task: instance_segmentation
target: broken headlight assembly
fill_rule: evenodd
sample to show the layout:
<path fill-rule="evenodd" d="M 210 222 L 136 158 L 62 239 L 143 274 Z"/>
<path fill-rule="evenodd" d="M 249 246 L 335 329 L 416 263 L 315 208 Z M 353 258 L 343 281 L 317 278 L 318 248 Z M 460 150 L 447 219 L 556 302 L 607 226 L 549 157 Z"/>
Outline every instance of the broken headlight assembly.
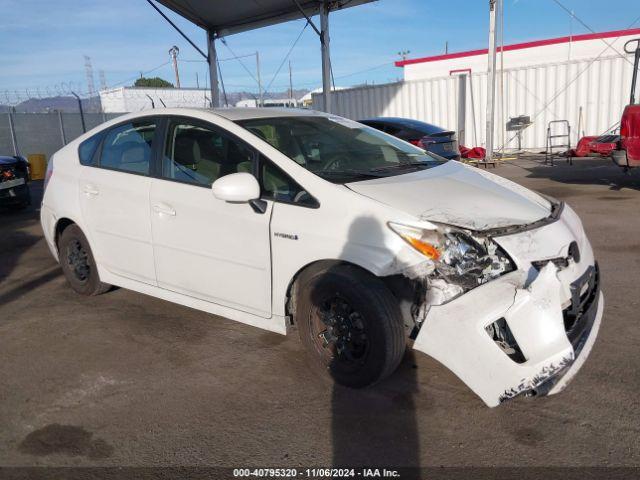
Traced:
<path fill-rule="evenodd" d="M 432 267 L 427 274 L 427 278 L 434 286 L 445 283 L 448 291 L 439 303 L 443 303 L 461 294 L 515 269 L 515 265 L 506 253 L 488 236 L 483 236 L 479 233 L 448 225 L 434 223 L 437 229 L 425 229 L 389 222 L 389 227 L 405 241 L 432 262 Z"/>

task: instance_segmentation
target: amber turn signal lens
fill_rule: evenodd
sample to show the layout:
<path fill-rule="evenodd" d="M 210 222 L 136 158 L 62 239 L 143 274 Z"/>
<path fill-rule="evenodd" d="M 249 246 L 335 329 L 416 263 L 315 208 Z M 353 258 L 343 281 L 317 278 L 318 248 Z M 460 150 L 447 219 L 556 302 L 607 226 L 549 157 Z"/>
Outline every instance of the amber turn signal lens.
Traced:
<path fill-rule="evenodd" d="M 438 260 L 440 257 L 440 253 L 438 249 L 434 246 L 430 244 L 409 236 L 403 237 L 417 250 L 427 257 L 433 260 Z"/>

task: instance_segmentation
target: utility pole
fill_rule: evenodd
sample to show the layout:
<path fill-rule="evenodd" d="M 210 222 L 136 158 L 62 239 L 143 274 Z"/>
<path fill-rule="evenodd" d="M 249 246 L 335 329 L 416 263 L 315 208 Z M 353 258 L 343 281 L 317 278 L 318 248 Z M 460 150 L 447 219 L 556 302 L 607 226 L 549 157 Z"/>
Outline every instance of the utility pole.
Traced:
<path fill-rule="evenodd" d="M 332 113 L 332 76 L 331 69 L 330 46 L 329 19 L 330 5 L 328 0 L 324 0 L 320 8 L 320 21 L 321 29 L 320 33 L 322 64 L 322 75 L 323 97 L 323 110 L 327 113 Z"/>
<path fill-rule="evenodd" d="M 84 57 L 85 63 L 85 71 L 88 91 L 88 95 L 90 98 L 94 96 L 95 92 L 95 86 L 93 72 L 92 62 L 90 57 L 85 55 Z"/>
<path fill-rule="evenodd" d="M 259 94 L 258 101 L 258 107 L 262 107 L 264 104 L 263 93 L 261 79 L 260 66 L 259 53 L 257 50 L 255 54 L 256 56 L 256 61 L 257 77 Z"/>
<path fill-rule="evenodd" d="M 493 151 L 495 108 L 496 68 L 496 11 L 500 9 L 500 4 L 503 0 L 489 0 L 490 15 L 489 28 L 488 68 L 487 73 L 487 97 L 486 120 L 486 156 L 485 161 L 489 162 L 493 160 Z"/>
<path fill-rule="evenodd" d="M 102 90 L 106 90 L 107 88 L 107 84 L 106 80 L 105 71 L 103 70 L 99 70 L 100 89 Z"/>
<path fill-rule="evenodd" d="M 403 50 L 396 53 L 401 57 L 402 61 L 404 61 L 406 60 L 408 55 L 411 53 L 410 50 Z"/>
<path fill-rule="evenodd" d="M 211 95 L 211 108 L 218 108 L 220 105 L 220 95 L 218 87 L 218 70 L 217 53 L 215 44 L 216 38 L 216 33 L 213 31 L 207 31 L 208 54 L 207 59 L 209 70 L 209 75 Z M 206 76 L 205 78 L 205 85 L 206 83 Z"/>
<path fill-rule="evenodd" d="M 289 98 L 292 99 L 294 98 L 293 90 L 292 77 L 292 72 L 291 63 L 290 59 L 288 63 L 289 69 Z"/>
<path fill-rule="evenodd" d="M 170 48 L 169 53 L 170 56 L 172 60 L 175 75 L 176 87 L 177 89 L 181 88 L 180 83 L 179 72 L 178 68 L 177 57 L 179 53 L 179 48 L 175 45 Z"/>

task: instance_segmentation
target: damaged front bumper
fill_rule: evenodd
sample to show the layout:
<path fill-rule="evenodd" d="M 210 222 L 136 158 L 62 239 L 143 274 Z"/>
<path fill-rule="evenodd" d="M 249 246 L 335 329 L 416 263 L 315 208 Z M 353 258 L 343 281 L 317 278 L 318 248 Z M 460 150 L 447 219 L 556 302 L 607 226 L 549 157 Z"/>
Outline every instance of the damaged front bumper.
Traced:
<path fill-rule="evenodd" d="M 595 342 L 603 312 L 604 300 L 600 288 L 598 267 L 593 258 L 593 253 L 577 216 L 569 208 L 558 221 L 538 229 L 508 235 L 495 240 L 517 261 L 518 269 L 478 287 L 444 304 L 430 306 L 414 344 L 415 349 L 430 355 L 450 369 L 476 393 L 491 408 L 519 395 L 549 395 L 561 392 L 581 367 Z M 497 322 L 508 326 L 509 335 L 517 344 L 518 355 L 510 355 L 492 338 L 487 328 Z M 572 243 L 582 253 L 564 263 L 553 260 L 571 257 Z"/>

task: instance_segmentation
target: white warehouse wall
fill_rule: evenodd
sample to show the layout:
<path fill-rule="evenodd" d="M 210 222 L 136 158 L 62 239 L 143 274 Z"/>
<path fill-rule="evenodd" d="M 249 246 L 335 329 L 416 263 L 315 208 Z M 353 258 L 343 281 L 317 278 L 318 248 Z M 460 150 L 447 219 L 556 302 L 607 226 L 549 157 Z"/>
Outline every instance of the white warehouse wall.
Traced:
<path fill-rule="evenodd" d="M 502 60 L 506 68 L 510 69 L 552 63 L 587 60 L 605 56 L 613 56 L 622 53 L 624 44 L 629 40 L 640 36 L 640 29 L 630 29 L 630 30 L 607 32 L 596 34 L 585 34 L 509 45 L 505 45 L 505 49 Z M 404 80 L 418 80 L 443 76 L 455 70 L 469 69 L 473 72 L 486 72 L 488 65 L 486 49 L 480 50 L 427 57 L 396 62 L 396 65 L 404 67 Z M 499 66 L 501 53 L 498 53 L 498 64 Z"/>
<path fill-rule="evenodd" d="M 103 112 L 108 113 L 112 113 L 135 112 L 152 108 L 151 98 L 156 108 L 164 108 L 163 101 L 167 108 L 178 107 L 201 108 L 205 108 L 209 106 L 210 96 L 209 90 L 203 89 L 151 88 L 129 87 L 120 87 L 100 91 L 99 93 Z"/>
<path fill-rule="evenodd" d="M 580 107 L 582 107 L 582 129 L 587 136 L 601 134 L 618 122 L 624 106 L 628 101 L 632 71 L 632 56 L 622 58 L 616 54 L 602 57 L 505 69 L 502 75 L 498 74 L 497 85 L 495 144 L 497 148 L 506 143 L 506 149 L 518 147 L 512 132 L 504 133 L 504 126 L 510 116 L 529 115 L 534 124 L 523 132 L 522 147 L 528 149 L 544 149 L 546 145 L 547 123 L 552 120 L 568 119 L 571 125 L 573 146 L 581 135 L 577 131 Z M 407 117 L 432 123 L 451 130 L 457 130 L 457 77 L 446 73 L 440 77 L 349 89 L 333 92 L 334 113 L 354 120 L 380 116 Z M 474 72 L 471 76 L 471 86 L 467 81 L 466 124 L 466 146 L 485 146 L 486 72 Z M 321 94 L 313 94 L 313 108 L 320 110 L 322 102 Z M 501 77 L 504 85 L 501 89 Z"/>

